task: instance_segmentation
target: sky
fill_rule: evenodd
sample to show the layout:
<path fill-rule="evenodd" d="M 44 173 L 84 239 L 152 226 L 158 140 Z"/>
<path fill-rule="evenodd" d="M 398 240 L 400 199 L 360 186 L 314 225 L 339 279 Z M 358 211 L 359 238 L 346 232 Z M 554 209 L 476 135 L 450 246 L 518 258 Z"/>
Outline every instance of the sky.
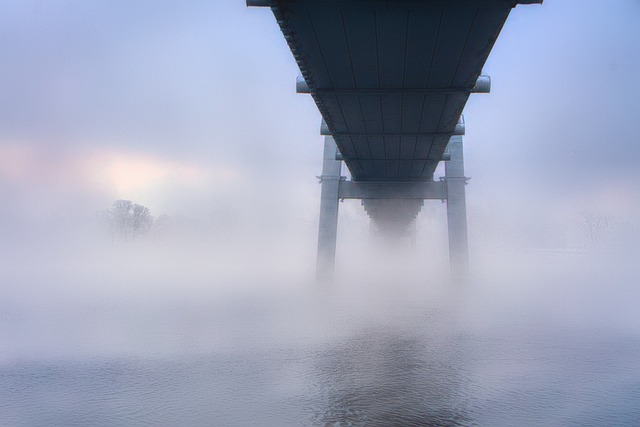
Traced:
<path fill-rule="evenodd" d="M 316 235 L 322 143 L 318 130 L 321 117 L 309 96 L 295 94 L 297 67 L 269 10 L 262 8 L 247 8 L 242 0 L 172 1 L 4 1 L 0 6 L 0 193 L 0 231 L 5 237 L 2 250 L 7 253 L 24 237 L 60 227 L 64 228 L 107 208 L 114 199 L 128 199 L 149 207 L 152 214 L 207 218 L 225 211 L 245 229 L 279 232 L 292 229 L 289 234 L 312 258 Z M 467 189 L 471 245 L 483 246 L 485 234 L 522 234 L 560 230 L 589 212 L 611 218 L 629 227 L 640 215 L 637 121 L 640 109 L 637 93 L 640 86 L 640 1 L 548 0 L 542 5 L 518 6 L 512 12 L 483 71 L 492 76 L 492 93 L 472 96 L 464 112 L 468 130 L 465 138 L 466 174 L 472 178 Z M 368 219 L 357 202 L 341 204 L 341 244 L 347 249 L 353 238 L 368 232 Z M 423 236 L 442 235 L 443 206 L 427 205 L 419 221 Z"/>

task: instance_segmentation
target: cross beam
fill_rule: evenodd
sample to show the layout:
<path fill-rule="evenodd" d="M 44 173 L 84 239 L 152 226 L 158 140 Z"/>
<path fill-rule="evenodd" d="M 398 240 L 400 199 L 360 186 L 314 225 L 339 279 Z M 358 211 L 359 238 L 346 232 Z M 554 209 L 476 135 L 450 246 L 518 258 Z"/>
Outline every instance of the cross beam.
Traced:
<path fill-rule="evenodd" d="M 436 199 L 443 200 L 447 199 L 446 182 L 369 182 L 347 181 L 340 181 L 338 194 L 340 199 Z"/>
<path fill-rule="evenodd" d="M 491 78 L 487 75 L 482 75 L 478 77 L 474 86 L 465 88 L 374 88 L 340 89 L 329 89 L 317 88 L 312 90 L 302 75 L 299 75 L 296 81 L 296 92 L 302 94 L 309 94 L 313 93 L 332 96 L 345 95 L 371 96 L 392 95 L 402 95 L 406 94 L 415 95 L 444 94 L 490 93 L 491 85 Z"/>

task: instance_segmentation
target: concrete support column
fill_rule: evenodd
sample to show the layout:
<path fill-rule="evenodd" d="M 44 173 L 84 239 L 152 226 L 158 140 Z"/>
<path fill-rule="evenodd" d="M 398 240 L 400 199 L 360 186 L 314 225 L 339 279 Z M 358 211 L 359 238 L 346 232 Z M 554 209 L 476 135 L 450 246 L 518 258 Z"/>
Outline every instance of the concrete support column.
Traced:
<path fill-rule="evenodd" d="M 322 186 L 321 191 L 321 202 L 320 207 L 318 240 L 317 261 L 316 278 L 319 280 L 331 280 L 333 276 L 335 259 L 339 202 L 339 185 L 341 173 L 341 162 L 336 159 L 336 145 L 332 136 L 326 136 L 324 146 L 323 164 L 321 182 Z"/>
<path fill-rule="evenodd" d="M 451 159 L 445 163 L 445 172 L 447 187 L 447 211 L 449 246 L 451 273 L 452 279 L 455 283 L 460 283 L 468 280 L 469 265 L 465 189 L 466 179 L 464 173 L 463 144 L 461 136 L 452 136 L 448 144 L 448 150 L 450 153 Z"/>

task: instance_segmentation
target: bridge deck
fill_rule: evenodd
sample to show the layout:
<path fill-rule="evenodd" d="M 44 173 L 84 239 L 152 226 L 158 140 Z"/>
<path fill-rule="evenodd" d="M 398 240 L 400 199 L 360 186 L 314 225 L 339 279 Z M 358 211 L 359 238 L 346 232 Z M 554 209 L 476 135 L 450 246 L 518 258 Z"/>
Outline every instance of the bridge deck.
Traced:
<path fill-rule="evenodd" d="M 515 1 L 495 0 L 280 0 L 272 3 L 272 9 L 324 119 L 355 181 L 432 181 L 433 174 L 492 47 Z"/>

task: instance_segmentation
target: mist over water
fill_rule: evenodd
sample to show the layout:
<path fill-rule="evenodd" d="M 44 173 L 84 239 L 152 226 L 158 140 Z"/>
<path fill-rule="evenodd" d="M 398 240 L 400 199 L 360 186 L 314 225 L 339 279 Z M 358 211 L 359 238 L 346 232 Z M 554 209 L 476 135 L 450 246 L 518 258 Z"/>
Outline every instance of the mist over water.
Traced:
<path fill-rule="evenodd" d="M 439 202 L 426 202 L 418 218 L 416 242 L 387 240 L 375 235 L 359 202 L 341 202 L 336 281 L 322 284 L 313 282 L 320 187 L 314 177 L 321 169 L 320 117 L 311 98 L 294 94 L 296 66 L 271 15 L 234 0 L 148 7 L 121 1 L 97 3 L 18 1 L 0 5 L 0 55 L 0 224 L 0 426 L 160 425 L 589 426 L 640 426 L 640 265 L 640 206 L 637 131 L 633 128 L 640 106 L 630 89 L 640 84 L 639 2 L 564 1 L 514 9 L 484 69 L 493 79 L 492 94 L 471 98 L 465 110 L 467 199 L 472 278 L 465 287 L 450 284 L 445 207 Z M 118 234 L 105 219 L 113 201 L 123 199 L 146 206 L 155 220 L 146 234 Z"/>
<path fill-rule="evenodd" d="M 620 425 L 635 425 L 640 418 L 637 402 L 640 397 L 640 317 L 636 309 L 638 267 L 621 251 L 514 251 L 512 242 L 504 242 L 505 248 L 473 253 L 475 275 L 469 285 L 455 287 L 448 280 L 448 267 L 434 254 L 439 243 L 414 247 L 399 241 L 391 250 L 375 236 L 369 236 L 366 245 L 344 245 L 336 282 L 321 284 L 311 281 L 312 265 L 302 256 L 281 250 L 252 252 L 249 245 L 221 245 L 192 238 L 181 240 L 180 248 L 156 242 L 105 242 L 53 255 L 31 253 L 34 264 L 3 269 L 3 299 L 1 303 L 0 419 L 4 425 L 345 425 Z"/>

